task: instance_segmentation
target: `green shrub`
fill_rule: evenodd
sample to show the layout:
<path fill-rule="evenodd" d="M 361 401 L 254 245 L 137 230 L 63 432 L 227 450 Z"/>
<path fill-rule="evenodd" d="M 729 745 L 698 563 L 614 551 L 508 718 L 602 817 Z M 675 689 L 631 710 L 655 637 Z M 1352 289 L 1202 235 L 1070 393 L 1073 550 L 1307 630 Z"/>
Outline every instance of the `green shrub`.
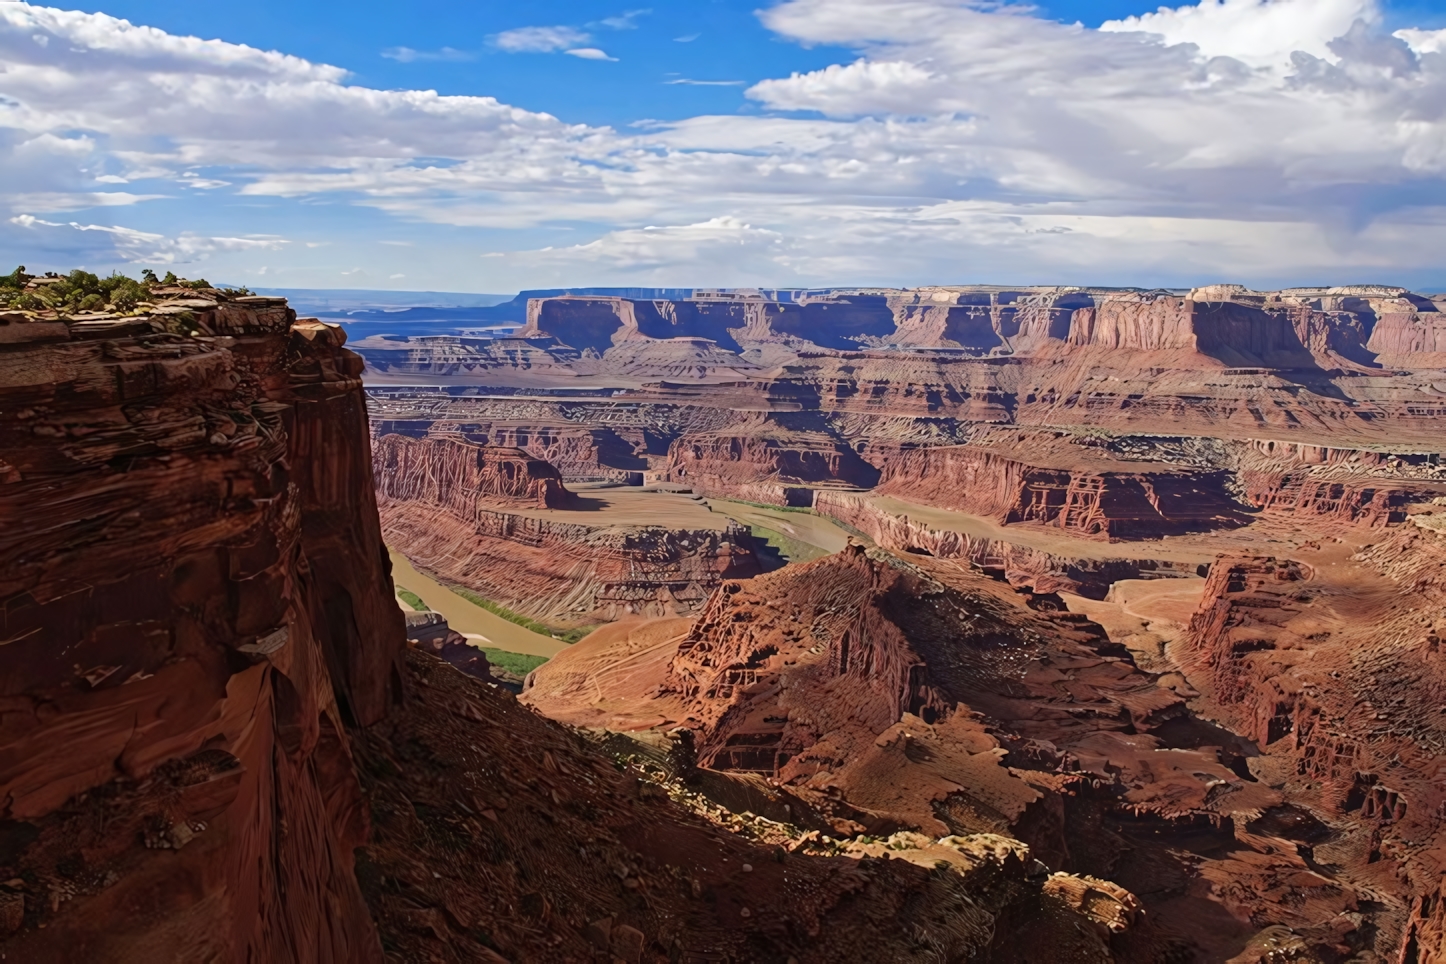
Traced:
<path fill-rule="evenodd" d="M 427 612 L 431 611 L 427 604 L 418 596 L 405 588 L 397 587 L 396 592 L 397 596 L 410 606 L 414 610 L 420 612 Z"/>
<path fill-rule="evenodd" d="M 110 304 L 116 310 L 124 312 L 130 312 L 135 310 L 141 302 L 148 300 L 149 292 L 146 287 L 130 278 L 124 278 L 110 291 Z"/>
<path fill-rule="evenodd" d="M 19 266 L 9 275 L 0 276 L 0 288 L 23 289 L 25 285 L 33 276 L 25 274 L 24 266 Z"/>
<path fill-rule="evenodd" d="M 491 666 L 523 677 L 549 660 L 545 657 L 514 653 L 490 647 L 481 647 Z"/>

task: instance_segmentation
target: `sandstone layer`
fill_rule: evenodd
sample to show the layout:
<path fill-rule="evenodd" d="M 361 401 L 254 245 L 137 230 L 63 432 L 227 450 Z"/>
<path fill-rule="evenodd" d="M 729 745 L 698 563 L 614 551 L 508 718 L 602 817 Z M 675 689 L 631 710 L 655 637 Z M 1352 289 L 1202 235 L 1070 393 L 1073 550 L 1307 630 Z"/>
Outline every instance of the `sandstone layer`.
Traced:
<path fill-rule="evenodd" d="M 533 458 L 521 449 L 470 444 L 458 439 L 432 438 L 417 440 L 390 434 L 373 444 L 373 461 L 379 496 L 399 501 L 420 501 L 442 506 L 463 519 L 473 518 L 482 506 L 511 506 L 543 509 L 571 507 L 575 502 L 557 470 L 545 461 Z"/>
<path fill-rule="evenodd" d="M 696 610 L 721 580 L 759 572 L 748 531 L 730 522 L 706 529 L 675 529 L 653 524 L 617 524 L 598 511 L 597 523 L 564 521 L 516 512 L 523 502 L 536 509 L 586 508 L 589 503 L 568 492 L 555 469 L 516 450 L 492 448 L 454 439 L 410 439 L 393 435 L 379 440 L 374 455 L 383 531 L 389 545 L 432 574 L 524 615 L 557 623 L 593 623 L 635 614 L 658 616 Z M 587 510 L 569 516 L 588 520 Z"/>
<path fill-rule="evenodd" d="M 21 961 L 378 961 L 384 954 L 353 871 L 353 850 L 366 839 L 367 816 L 346 736 L 348 728 L 376 723 L 401 696 L 402 621 L 392 596 L 371 487 L 360 358 L 345 350 L 339 328 L 296 320 L 283 301 L 180 288 L 152 290 L 155 307 L 130 316 L 9 315 L 0 326 L 0 601 L 6 709 L 0 743 L 5 875 L 0 954 Z"/>

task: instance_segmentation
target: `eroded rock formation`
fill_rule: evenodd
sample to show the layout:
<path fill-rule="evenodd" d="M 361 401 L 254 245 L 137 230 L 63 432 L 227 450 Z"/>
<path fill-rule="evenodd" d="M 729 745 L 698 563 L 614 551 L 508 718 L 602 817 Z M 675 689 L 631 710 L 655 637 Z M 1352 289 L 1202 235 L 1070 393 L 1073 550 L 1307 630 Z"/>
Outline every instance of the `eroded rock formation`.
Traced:
<path fill-rule="evenodd" d="M 1099 627 L 1064 610 L 1057 597 L 1015 591 L 949 563 L 856 549 L 749 581 L 725 583 L 685 634 L 666 636 L 629 656 L 627 667 L 653 666 L 667 675 L 649 696 L 634 674 L 593 671 L 586 696 L 573 682 L 588 663 L 591 639 L 534 673 L 524 698 L 546 714 L 595 722 L 601 709 L 621 728 L 652 718 L 654 726 L 690 729 L 700 766 L 761 773 L 778 780 L 797 805 L 822 813 L 839 833 L 1001 833 L 1023 839 L 1048 866 L 1111 880 L 1142 900 L 1155 924 L 1147 947 L 1134 950 L 1142 961 L 1195 952 L 1213 960 L 1232 956 L 1264 927 L 1285 928 L 1315 960 L 1369 946 L 1375 931 L 1355 918 L 1359 884 L 1310 864 L 1292 840 L 1317 832 L 1280 792 L 1252 774 L 1255 747 L 1192 715 L 1185 702 L 1194 692 L 1143 673 Z M 616 665 L 616 647 L 604 647 L 606 666 Z"/>
<path fill-rule="evenodd" d="M 620 524 L 601 515 L 591 525 L 585 504 L 565 489 L 556 470 L 516 449 L 499 449 L 454 439 L 430 438 L 417 440 L 391 435 L 379 440 L 375 453 L 379 505 L 387 544 L 426 569 L 508 608 L 541 619 L 582 624 L 636 614 L 658 616 L 695 610 L 722 579 L 755 574 L 759 568 L 747 530 L 725 520 L 708 529 L 676 529 L 648 523 Z M 579 508 L 567 521 L 518 511 L 525 505 L 534 510 Z"/>
<path fill-rule="evenodd" d="M 814 487 L 843 486 L 851 488 L 871 488 L 878 480 L 879 472 L 847 445 L 822 433 L 797 432 L 766 424 L 740 426 L 736 432 L 682 436 L 670 448 L 665 472 L 667 480 L 687 485 L 707 495 L 786 506 L 812 505 Z"/>
<path fill-rule="evenodd" d="M 154 292 L 160 303 L 146 315 L 75 320 L 11 314 L 0 329 L 0 455 L 8 469 L 0 494 L 0 657 L 6 683 L 0 774 L 6 879 L 0 950 L 12 961 L 167 960 L 382 961 L 383 953 L 353 871 L 353 850 L 364 841 L 368 818 L 345 735 L 348 727 L 376 723 L 401 696 L 402 617 L 394 605 L 375 511 L 358 359 L 336 327 L 299 321 L 281 300 L 181 289 Z"/>
<path fill-rule="evenodd" d="M 1073 466 L 1051 467 L 1026 462 L 1013 453 L 974 445 L 954 447 L 932 447 L 906 451 L 885 462 L 878 492 L 995 520 L 1003 524 L 1029 524 L 1053 527 L 1079 535 L 1112 540 L 1165 535 L 1244 524 L 1247 516 L 1226 490 L 1229 473 L 1127 464 L 1081 452 Z"/>
<path fill-rule="evenodd" d="M 561 475 L 553 466 L 517 448 L 475 445 L 459 439 L 431 438 L 416 440 L 398 435 L 386 435 L 373 445 L 374 474 L 379 495 L 396 501 L 420 501 L 442 506 L 464 520 L 475 516 L 481 506 L 512 506 L 543 509 L 572 507 L 576 501 L 564 485 Z"/>

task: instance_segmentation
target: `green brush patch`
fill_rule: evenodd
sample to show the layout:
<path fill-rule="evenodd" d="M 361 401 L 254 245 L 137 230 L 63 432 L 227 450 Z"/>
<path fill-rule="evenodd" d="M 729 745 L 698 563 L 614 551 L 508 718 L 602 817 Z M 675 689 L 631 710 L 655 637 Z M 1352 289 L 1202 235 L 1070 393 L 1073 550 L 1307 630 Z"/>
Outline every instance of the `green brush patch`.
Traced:
<path fill-rule="evenodd" d="M 418 596 L 414 593 L 404 588 L 398 587 L 396 593 L 399 598 L 414 610 L 420 612 L 427 612 L 431 611 L 427 604 Z"/>
<path fill-rule="evenodd" d="M 465 588 L 450 587 L 453 592 L 499 617 L 538 634 L 562 640 L 570 644 L 575 643 L 598 627 L 593 626 L 564 630 L 554 628 L 512 611 L 501 605 L 478 595 Z"/>
<path fill-rule="evenodd" d="M 492 667 L 523 677 L 549 660 L 545 657 L 513 653 L 498 649 L 486 647 L 481 647 Z"/>
<path fill-rule="evenodd" d="M 782 512 L 808 514 L 814 514 L 814 510 L 810 507 L 788 506 L 783 506 L 753 502 L 745 500 L 709 497 L 712 501 L 727 502 L 763 509 Z"/>
<path fill-rule="evenodd" d="M 792 538 L 778 531 L 757 525 L 749 525 L 750 533 L 757 544 L 755 550 L 766 571 L 771 571 L 789 564 L 808 562 L 829 555 L 827 551 L 819 547 Z"/>

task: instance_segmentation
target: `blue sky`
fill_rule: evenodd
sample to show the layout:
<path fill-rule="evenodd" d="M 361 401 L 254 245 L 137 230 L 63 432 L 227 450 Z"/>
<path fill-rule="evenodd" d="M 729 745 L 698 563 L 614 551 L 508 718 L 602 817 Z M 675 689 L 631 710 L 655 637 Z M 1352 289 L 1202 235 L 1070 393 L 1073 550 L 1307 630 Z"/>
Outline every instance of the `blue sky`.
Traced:
<path fill-rule="evenodd" d="M 355 83 L 382 88 L 433 89 L 445 94 L 489 95 L 527 109 L 548 112 L 568 121 L 626 126 L 645 119 L 673 120 L 706 113 L 760 110 L 742 95 L 746 86 L 766 78 L 823 68 L 851 57 L 848 48 L 831 45 L 808 47 L 779 38 L 763 26 L 756 12 L 767 0 L 640 0 L 635 5 L 594 0 L 532 0 L 522 3 L 416 0 L 407 4 L 374 0 L 251 0 L 247 4 L 197 3 L 192 0 L 119 0 L 79 7 L 184 34 L 278 50 L 349 69 Z M 538 25 L 564 25 L 583 30 L 617 62 L 602 62 L 552 56 L 507 54 L 488 41 L 504 31 Z M 1095 26 L 1109 19 L 1150 11 L 1159 6 L 1134 0 L 1065 0 L 1041 6 L 1040 15 Z M 403 61 L 383 55 L 400 47 L 418 52 L 416 59 Z M 680 79 L 735 83 L 729 87 L 671 83 Z"/>
<path fill-rule="evenodd" d="M 76 9 L 0 3 L 0 246 L 0 258 L 36 267 L 167 268 L 260 286 L 509 291 L 546 284 L 783 285 L 1014 282 L 1185 284 L 1234 279 L 1258 285 L 1373 280 L 1446 288 L 1435 254 L 1446 232 L 1446 33 L 1446 0 L 1207 0 L 1170 7 L 1119 0 L 1061 0 L 1027 9 L 969 0 L 689 0 L 664 4 L 545 0 L 528 3 L 348 2 L 198 4 L 191 0 L 113 0 Z"/>

